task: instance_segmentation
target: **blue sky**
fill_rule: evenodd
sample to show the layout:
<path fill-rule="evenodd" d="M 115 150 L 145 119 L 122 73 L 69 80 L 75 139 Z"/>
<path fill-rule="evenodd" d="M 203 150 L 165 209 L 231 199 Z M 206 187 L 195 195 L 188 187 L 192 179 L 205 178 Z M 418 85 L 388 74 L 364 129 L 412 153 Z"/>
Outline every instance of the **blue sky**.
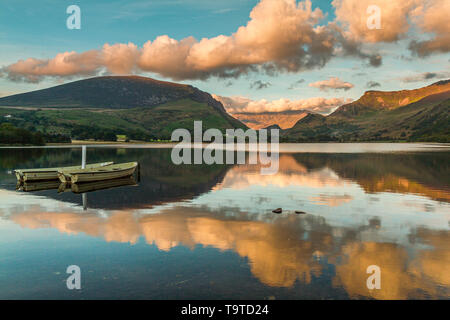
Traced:
<path fill-rule="evenodd" d="M 211 38 L 221 35 L 230 36 L 250 20 L 249 14 L 259 1 L 255 0 L 234 0 L 220 1 L 198 0 L 95 0 L 42 0 L 38 1 L 24 0 L 2 0 L 0 7 L 0 68 L 8 66 L 22 59 L 32 58 L 41 59 L 52 59 L 58 53 L 71 51 L 82 52 L 94 49 L 99 50 L 105 44 L 127 43 L 131 42 L 141 48 L 148 39 L 152 41 L 159 36 L 166 35 L 177 40 L 192 36 L 196 39 Z M 323 66 L 291 73 L 282 72 L 272 75 L 257 71 L 242 75 L 236 79 L 221 79 L 213 76 L 205 80 L 189 79 L 177 81 L 194 85 L 203 90 L 222 96 L 240 96 L 255 100 L 265 99 L 269 101 L 280 99 L 298 100 L 316 97 L 358 99 L 368 88 L 367 83 L 371 81 L 380 84 L 373 89 L 380 90 L 393 90 L 417 88 L 434 82 L 448 75 L 450 56 L 448 52 L 433 54 L 423 58 L 414 57 L 408 49 L 410 38 L 394 42 L 364 43 L 365 49 L 382 54 L 383 64 L 377 68 L 368 65 L 366 61 L 352 57 L 334 57 Z M 47 77 L 38 83 L 29 83 L 21 81 L 12 81 L 5 77 L 0 77 L 0 96 L 39 89 L 81 78 L 76 76 L 71 78 L 57 77 Z M 336 76 L 343 82 L 351 83 L 353 87 L 348 90 L 321 90 L 308 84 L 326 80 Z M 66 28 L 66 8 L 74 3 L 81 8 L 81 30 L 70 30 Z M 326 16 L 318 25 L 326 25 L 336 18 L 335 9 L 329 0 L 313 0 L 312 4 L 313 8 L 320 8 Z M 171 81 L 171 79 L 152 72 L 138 71 L 137 74 Z M 421 81 L 405 81 L 405 79 L 421 78 L 427 72 L 437 74 Z M 257 81 L 267 84 L 264 88 L 260 89 L 252 83 Z"/>

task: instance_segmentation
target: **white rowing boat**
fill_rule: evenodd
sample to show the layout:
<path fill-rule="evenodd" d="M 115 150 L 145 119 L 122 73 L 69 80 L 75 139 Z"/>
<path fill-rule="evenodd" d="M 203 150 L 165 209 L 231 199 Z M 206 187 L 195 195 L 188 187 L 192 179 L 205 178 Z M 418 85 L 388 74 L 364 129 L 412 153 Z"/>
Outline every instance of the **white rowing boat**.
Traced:
<path fill-rule="evenodd" d="M 70 171 L 81 170 L 81 166 L 72 166 L 68 167 L 51 168 L 31 169 L 18 169 L 14 170 L 14 172 L 18 181 L 25 181 L 23 182 L 29 181 L 50 180 L 54 180 L 58 179 L 58 172 L 62 171 Z M 113 164 L 113 162 L 101 162 L 103 163 L 87 164 L 85 169 L 92 169 L 99 168 Z"/>
<path fill-rule="evenodd" d="M 64 170 L 58 171 L 58 176 L 61 182 L 65 183 L 69 182 L 74 183 L 89 182 L 107 180 L 125 177 L 132 175 L 135 171 L 138 165 L 138 162 L 129 162 L 131 163 L 114 164 L 108 165 L 100 168 L 88 169 Z"/>

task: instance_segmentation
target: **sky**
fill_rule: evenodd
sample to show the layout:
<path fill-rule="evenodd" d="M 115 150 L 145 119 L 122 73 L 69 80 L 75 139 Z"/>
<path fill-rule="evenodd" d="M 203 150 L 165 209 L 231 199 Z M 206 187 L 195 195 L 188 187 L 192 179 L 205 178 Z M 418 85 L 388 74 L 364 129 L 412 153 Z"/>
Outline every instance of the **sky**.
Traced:
<path fill-rule="evenodd" d="M 133 74 L 193 85 L 214 95 L 232 112 L 244 111 L 249 112 L 278 111 L 306 109 L 327 114 L 342 104 L 357 99 L 367 90 L 395 90 L 419 88 L 440 80 L 450 78 L 450 0 L 302 0 L 233 0 L 221 1 L 197 0 L 2 0 L 0 4 L 0 96 L 30 91 L 99 75 L 124 75 Z M 80 8 L 80 29 L 68 29 L 66 21 L 72 14 L 65 11 L 73 4 Z M 367 10 L 372 4 L 380 8 L 378 21 L 375 11 Z"/>

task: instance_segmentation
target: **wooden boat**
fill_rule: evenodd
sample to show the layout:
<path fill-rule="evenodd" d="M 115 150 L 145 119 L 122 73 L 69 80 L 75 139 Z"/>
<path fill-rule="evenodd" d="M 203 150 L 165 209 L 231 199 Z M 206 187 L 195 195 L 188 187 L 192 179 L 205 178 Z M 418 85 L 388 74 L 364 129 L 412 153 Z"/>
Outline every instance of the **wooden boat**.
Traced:
<path fill-rule="evenodd" d="M 31 192 L 49 190 L 57 189 L 60 185 L 60 181 L 58 180 L 49 180 L 47 181 L 37 181 L 25 182 L 20 186 L 19 190 L 21 190 L 25 192 Z"/>
<path fill-rule="evenodd" d="M 58 193 L 62 193 L 71 191 L 70 185 L 69 187 L 67 183 L 63 183 L 58 180 L 58 181 L 60 184 L 58 188 Z"/>
<path fill-rule="evenodd" d="M 16 177 L 19 181 L 24 181 L 24 182 L 28 181 L 49 180 L 53 180 L 58 179 L 58 171 L 64 171 L 68 170 L 70 171 L 77 170 L 81 169 L 81 166 L 73 166 L 69 167 L 52 168 L 32 169 L 18 169 L 14 170 Z M 102 162 L 104 163 L 87 164 L 85 169 L 94 169 L 113 164 L 113 162 Z"/>
<path fill-rule="evenodd" d="M 127 176 L 129 177 L 99 181 L 80 183 L 71 183 L 71 191 L 77 194 L 96 191 L 108 189 L 117 187 L 128 186 L 133 186 L 137 185 L 136 181 L 133 176 Z"/>
<path fill-rule="evenodd" d="M 87 169 L 66 170 L 62 170 L 58 171 L 58 176 L 61 182 L 66 183 L 70 181 L 72 183 L 89 182 L 107 180 L 119 178 L 129 176 L 133 174 L 138 166 L 138 162 L 129 162 L 131 163 L 114 164 L 97 168 L 92 169 L 86 168 Z"/>

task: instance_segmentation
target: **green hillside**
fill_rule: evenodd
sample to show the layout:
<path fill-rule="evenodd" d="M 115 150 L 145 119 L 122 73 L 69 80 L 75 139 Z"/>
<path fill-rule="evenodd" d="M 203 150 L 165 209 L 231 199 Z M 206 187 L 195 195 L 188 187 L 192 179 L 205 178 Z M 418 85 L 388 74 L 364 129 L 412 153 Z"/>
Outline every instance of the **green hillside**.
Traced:
<path fill-rule="evenodd" d="M 282 140 L 295 142 L 313 141 L 423 141 L 450 142 L 450 81 L 442 81 L 427 87 L 414 90 L 404 90 L 397 92 L 368 91 L 361 99 L 343 106 L 327 117 L 311 114 L 297 122 L 293 127 L 282 132 Z M 414 102 L 405 104 L 405 100 Z"/>
<path fill-rule="evenodd" d="M 8 122 L 18 127 L 33 131 L 38 131 L 50 136 L 61 135 L 70 137 L 74 139 L 84 139 L 115 140 L 117 135 L 126 135 L 129 139 L 140 140 L 160 139 L 169 140 L 174 129 L 179 128 L 185 128 L 192 131 L 194 120 L 202 120 L 204 130 L 211 128 L 217 128 L 223 130 L 238 127 L 245 128 L 244 125 L 231 118 L 225 116 L 217 110 L 212 108 L 205 103 L 201 103 L 186 99 L 166 103 L 152 108 L 136 108 L 124 110 L 104 109 L 100 110 L 90 109 L 40 109 L 28 110 L 4 107 L 0 108 L 0 122 Z"/>
<path fill-rule="evenodd" d="M 193 129 L 194 120 L 199 120 L 203 122 L 204 129 L 217 128 L 222 130 L 234 128 L 246 128 L 246 126 L 228 114 L 222 105 L 209 94 L 191 86 L 132 76 L 133 77 L 101 77 L 78 81 L 42 90 L 0 98 L 0 123 L 10 123 L 18 127 L 33 131 L 41 132 L 45 136 L 47 141 L 55 142 L 59 140 L 76 139 L 116 140 L 117 135 L 124 135 L 127 139 L 148 141 L 154 139 L 169 140 L 173 130 L 179 128 Z"/>

